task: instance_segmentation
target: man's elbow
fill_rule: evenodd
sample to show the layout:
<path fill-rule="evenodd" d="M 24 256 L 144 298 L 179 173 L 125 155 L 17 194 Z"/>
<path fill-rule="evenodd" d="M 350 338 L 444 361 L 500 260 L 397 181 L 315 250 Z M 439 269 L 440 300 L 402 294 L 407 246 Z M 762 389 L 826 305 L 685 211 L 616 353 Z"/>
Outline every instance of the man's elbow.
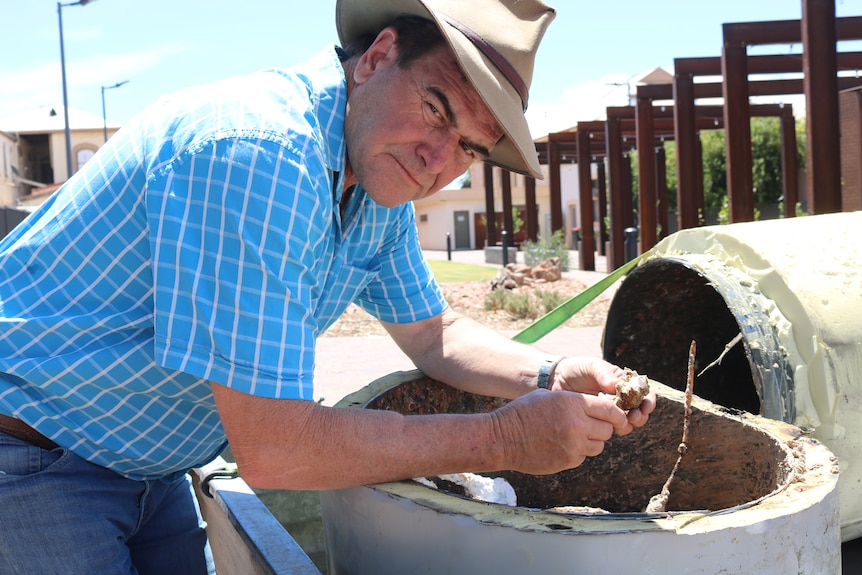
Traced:
<path fill-rule="evenodd" d="M 236 456 L 239 473 L 243 480 L 250 486 L 256 489 L 275 489 L 298 490 L 309 489 L 307 480 L 295 469 L 287 470 L 283 462 L 265 456 L 259 452 L 249 456 Z"/>

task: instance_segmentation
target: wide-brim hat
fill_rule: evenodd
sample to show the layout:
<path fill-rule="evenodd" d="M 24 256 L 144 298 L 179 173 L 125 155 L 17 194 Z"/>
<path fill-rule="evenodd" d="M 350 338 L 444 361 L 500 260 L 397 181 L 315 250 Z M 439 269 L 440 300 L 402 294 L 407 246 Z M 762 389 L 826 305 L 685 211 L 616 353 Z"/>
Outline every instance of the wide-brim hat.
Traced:
<path fill-rule="evenodd" d="M 555 16 L 555 10 L 539 0 L 338 0 L 336 7 L 336 21 L 339 38 L 343 46 L 367 34 L 376 34 L 400 15 L 420 16 L 434 21 L 452 49 L 463 71 L 503 130 L 504 135 L 490 153 L 488 162 L 518 173 L 543 178 L 535 146 L 525 116 L 537 49 L 547 27 Z"/>

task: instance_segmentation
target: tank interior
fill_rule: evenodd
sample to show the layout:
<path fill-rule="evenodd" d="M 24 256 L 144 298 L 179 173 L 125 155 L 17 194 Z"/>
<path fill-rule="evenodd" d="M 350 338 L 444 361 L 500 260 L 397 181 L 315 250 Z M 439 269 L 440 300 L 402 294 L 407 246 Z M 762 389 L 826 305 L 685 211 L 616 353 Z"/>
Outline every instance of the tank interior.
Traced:
<path fill-rule="evenodd" d="M 682 434 L 684 406 L 680 402 L 661 396 L 648 426 L 623 437 L 613 436 L 600 456 L 589 458 L 578 468 L 551 475 L 537 476 L 514 472 L 482 473 L 491 477 L 505 477 L 515 489 L 519 507 L 546 509 L 573 507 L 599 508 L 610 513 L 643 513 L 650 498 L 661 490 L 678 456 L 677 450 Z M 790 473 L 783 450 L 774 438 L 752 426 L 742 424 L 732 417 L 693 408 L 690 426 L 689 449 L 672 485 L 667 511 L 720 510 L 744 504 L 768 495 L 786 482 Z M 405 414 L 462 413 L 488 412 L 505 405 L 506 400 L 468 394 L 421 376 L 414 380 L 398 384 L 369 401 L 365 408 L 390 410 Z M 457 486 L 438 481 L 438 487 L 457 496 L 464 495 Z"/>
<path fill-rule="evenodd" d="M 647 262 L 630 273 L 617 290 L 608 313 L 602 345 L 605 359 L 617 365 L 628 367 L 676 389 L 685 390 L 689 344 L 694 339 L 697 345 L 696 374 L 721 355 L 727 345 L 740 331 L 740 326 L 722 295 L 704 275 L 676 260 L 659 259 Z M 696 379 L 695 394 L 720 405 L 757 414 L 761 414 L 761 402 L 758 392 L 759 381 L 755 381 L 747 345 L 743 343 L 734 346 L 721 362 Z"/>

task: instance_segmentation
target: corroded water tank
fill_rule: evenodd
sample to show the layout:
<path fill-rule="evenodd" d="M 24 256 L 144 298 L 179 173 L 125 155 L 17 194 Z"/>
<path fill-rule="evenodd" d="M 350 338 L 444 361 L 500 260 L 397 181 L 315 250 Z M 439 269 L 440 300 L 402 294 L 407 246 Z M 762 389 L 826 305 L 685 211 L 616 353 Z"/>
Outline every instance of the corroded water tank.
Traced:
<path fill-rule="evenodd" d="M 755 573 L 766 575 L 839 573 L 841 569 L 837 490 L 837 463 L 829 450 L 787 423 L 739 412 L 732 412 L 695 397 L 689 447 L 672 488 L 667 513 L 644 513 L 649 498 L 660 491 L 676 461 L 684 414 L 683 393 L 653 381 L 659 401 L 648 425 L 624 437 L 612 437 L 601 455 L 572 470 L 542 477 L 509 472 L 489 475 L 505 477 L 515 489 L 519 504 L 515 507 L 473 500 L 447 486 L 435 489 L 410 480 L 320 493 L 330 574 L 479 573 L 581 573 L 593 575 L 628 573 Z M 392 410 L 407 414 L 487 412 L 505 404 L 505 400 L 465 394 L 415 372 L 400 372 L 380 379 L 342 400 L 337 407 Z"/>
<path fill-rule="evenodd" d="M 690 340 L 696 339 L 700 361 L 715 359 L 736 335 L 742 332 L 742 342 L 731 349 L 722 362 L 697 380 L 696 394 L 718 404 L 788 422 L 809 430 L 839 457 L 842 537 L 847 540 L 862 536 L 862 211 L 683 230 L 665 239 L 622 281 L 610 305 L 603 341 L 603 354 L 609 361 L 633 368 L 674 388 L 685 389 L 685 372 L 679 366 L 685 364 Z"/>

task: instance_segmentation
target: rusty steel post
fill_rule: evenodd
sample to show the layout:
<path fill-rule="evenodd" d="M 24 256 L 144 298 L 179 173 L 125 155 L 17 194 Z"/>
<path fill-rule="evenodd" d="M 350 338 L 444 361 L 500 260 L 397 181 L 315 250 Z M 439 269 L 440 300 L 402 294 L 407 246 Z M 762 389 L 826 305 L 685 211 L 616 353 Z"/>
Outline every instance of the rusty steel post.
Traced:
<path fill-rule="evenodd" d="M 689 74 L 681 74 L 677 73 L 674 78 L 674 100 L 676 155 L 678 225 L 680 229 L 697 227 L 699 223 L 699 210 L 703 205 L 702 181 L 700 187 L 697 182 L 699 157 L 696 146 L 697 131 L 695 125 L 695 108 L 693 75 Z"/>
<path fill-rule="evenodd" d="M 494 196 L 493 167 L 491 164 L 485 163 L 483 167 L 486 211 L 486 246 L 492 246 L 496 245 L 496 224 Z"/>
<path fill-rule="evenodd" d="M 628 159 L 623 157 L 621 127 L 621 119 L 609 115 L 606 124 L 606 153 L 608 164 L 610 191 L 609 197 L 610 211 L 610 252 L 608 256 L 608 269 L 616 269 L 625 263 L 624 240 L 624 230 L 627 224 L 624 214 L 624 181 L 623 163 Z"/>
<path fill-rule="evenodd" d="M 537 241 L 538 235 L 538 212 L 536 202 L 536 179 L 529 176 L 525 176 L 525 192 L 526 214 L 525 228 L 527 239 L 532 242 Z"/>
<path fill-rule="evenodd" d="M 730 222 L 754 221 L 752 160 L 751 155 L 751 143 L 746 46 L 744 42 L 729 42 L 725 40 L 722 50 L 722 64 L 725 106 L 724 115 L 726 150 L 727 187 Z"/>
<path fill-rule="evenodd" d="M 696 169 L 697 197 L 699 198 L 698 209 L 698 226 L 706 224 L 705 194 L 704 187 L 703 154 L 703 147 L 699 131 L 695 137 L 696 157 L 697 160 Z"/>
<path fill-rule="evenodd" d="M 554 140 L 553 134 L 550 134 L 548 143 L 549 177 L 550 208 L 551 224 L 550 233 L 563 229 L 562 216 L 561 179 L 560 167 L 561 167 L 560 147 L 559 142 Z"/>
<path fill-rule="evenodd" d="M 668 203 L 667 184 L 666 161 L 666 153 L 663 145 L 658 145 L 655 149 L 655 159 L 656 172 L 655 188 L 657 196 L 656 207 L 657 205 L 657 222 L 658 226 L 657 237 L 660 240 L 668 235 Z"/>
<path fill-rule="evenodd" d="M 806 100 L 807 148 L 807 187 L 811 200 L 810 211 L 815 214 L 840 212 L 842 208 L 840 174 L 840 141 L 838 107 L 835 7 L 835 0 L 803 0 L 802 30 L 804 83 Z"/>
<path fill-rule="evenodd" d="M 781 162 L 784 205 L 784 217 L 794 217 L 796 213 L 795 207 L 798 202 L 798 175 L 795 122 L 792 106 L 788 103 L 784 109 L 784 113 L 780 116 L 781 128 Z"/>
<path fill-rule="evenodd" d="M 640 248 L 642 253 L 648 250 L 657 242 L 656 228 L 657 224 L 656 209 L 657 195 L 655 189 L 655 156 L 652 100 L 638 95 L 635 110 L 637 129 L 639 215 Z"/>
<path fill-rule="evenodd" d="M 608 230 L 605 221 L 607 214 L 606 168 L 604 159 L 600 157 L 596 159 L 598 191 L 598 206 L 599 226 L 598 251 L 599 255 L 607 256 L 606 249 L 606 244 L 608 240 Z"/>
<path fill-rule="evenodd" d="M 591 144 L 588 131 L 577 130 L 577 153 L 580 209 L 579 214 L 580 225 L 579 266 L 581 270 L 590 271 L 595 271 L 595 237 L 593 216 L 592 179 L 591 175 L 590 148 Z"/>

